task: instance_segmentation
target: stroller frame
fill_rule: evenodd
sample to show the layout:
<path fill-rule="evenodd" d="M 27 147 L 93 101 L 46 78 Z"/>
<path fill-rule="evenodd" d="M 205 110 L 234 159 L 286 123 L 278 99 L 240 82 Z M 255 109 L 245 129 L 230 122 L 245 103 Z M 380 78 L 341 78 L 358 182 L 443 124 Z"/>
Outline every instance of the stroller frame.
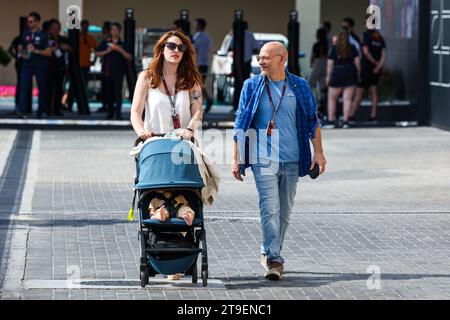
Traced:
<path fill-rule="evenodd" d="M 184 270 L 184 274 L 192 276 L 192 283 L 197 283 L 198 279 L 198 270 L 197 266 L 198 258 L 198 254 L 201 254 L 201 271 L 202 285 L 207 287 L 208 277 L 208 267 L 206 233 L 203 214 L 203 204 L 201 200 L 201 189 L 187 188 L 176 188 L 176 186 L 168 188 L 154 188 L 142 190 L 136 190 L 138 197 L 138 214 L 139 220 L 138 235 L 138 239 L 140 243 L 140 264 L 139 268 L 140 276 L 140 285 L 144 288 L 149 282 L 149 277 L 154 277 L 159 273 L 152 265 L 151 260 L 155 255 L 164 254 L 197 255 L 192 265 L 186 270 Z M 172 224 L 169 222 L 154 224 L 148 224 L 144 222 L 144 218 L 147 213 L 149 197 L 157 191 L 166 191 L 182 192 L 189 193 L 193 196 L 196 195 L 197 201 L 197 207 L 194 211 L 201 216 L 200 221 L 190 226 L 186 224 Z M 192 234 L 194 241 L 191 248 L 151 248 L 149 242 L 151 233 L 159 233 L 161 232 L 174 233 L 187 232 Z M 136 168 L 135 186 L 139 183 L 139 158 L 135 156 Z M 135 147 L 143 140 L 139 138 L 135 141 Z"/>

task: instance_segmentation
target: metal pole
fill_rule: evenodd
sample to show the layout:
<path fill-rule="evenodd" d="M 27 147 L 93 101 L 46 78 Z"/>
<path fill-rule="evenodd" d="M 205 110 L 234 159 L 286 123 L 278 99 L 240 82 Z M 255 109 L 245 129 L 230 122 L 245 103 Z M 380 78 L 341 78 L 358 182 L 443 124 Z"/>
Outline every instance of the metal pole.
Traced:
<path fill-rule="evenodd" d="M 432 107 L 431 102 L 429 78 L 430 66 L 430 22 L 430 14 L 431 6 L 429 1 L 421 1 L 419 4 L 419 32 L 418 65 L 418 79 L 421 79 L 418 82 L 418 101 L 417 120 L 419 126 L 429 126 L 431 122 Z"/>
<path fill-rule="evenodd" d="M 134 94 L 134 90 L 137 80 L 137 73 L 135 63 L 135 50 L 136 28 L 136 22 L 134 18 L 134 9 L 128 7 L 125 11 L 124 28 L 124 32 L 125 50 L 132 55 L 133 59 L 132 62 L 126 61 L 126 70 L 125 74 L 129 93 L 129 99 L 131 102 Z"/>
<path fill-rule="evenodd" d="M 243 16 L 243 10 L 236 10 L 235 13 L 233 25 L 233 65 L 234 85 L 234 89 L 233 104 L 234 110 L 237 110 L 239 103 L 240 95 L 244 80 L 244 71 L 245 65 L 244 56 L 245 34 Z"/>
<path fill-rule="evenodd" d="M 73 86 L 73 91 L 72 91 L 77 102 L 78 110 L 78 114 L 90 114 L 90 111 L 87 96 L 85 83 L 81 71 L 79 60 L 80 53 L 79 52 L 79 34 L 80 30 L 76 28 L 72 28 L 68 30 L 68 35 L 69 43 L 73 51 L 69 55 L 69 66 L 71 86 Z"/>
<path fill-rule="evenodd" d="M 296 75 L 300 75 L 300 71 L 298 59 L 299 51 L 299 31 L 298 12 L 295 10 L 291 10 L 289 14 L 288 31 L 288 71 Z"/>
<path fill-rule="evenodd" d="M 190 31 L 190 30 L 189 11 L 184 9 L 185 10 L 180 10 L 180 19 L 182 23 L 182 29 L 184 34 L 190 38 L 191 38 Z"/>
<path fill-rule="evenodd" d="M 18 59 L 20 60 L 16 60 L 16 70 L 18 78 L 16 89 L 16 95 L 15 99 L 16 105 L 16 109 L 18 106 L 20 93 L 22 85 L 21 84 L 22 61 L 22 59 Z M 19 36 L 21 36 L 28 28 L 28 23 L 27 25 L 28 17 L 22 15 L 19 19 Z M 32 112 L 32 85 L 27 95 L 27 101 L 25 107 L 25 114 L 31 114 Z"/>

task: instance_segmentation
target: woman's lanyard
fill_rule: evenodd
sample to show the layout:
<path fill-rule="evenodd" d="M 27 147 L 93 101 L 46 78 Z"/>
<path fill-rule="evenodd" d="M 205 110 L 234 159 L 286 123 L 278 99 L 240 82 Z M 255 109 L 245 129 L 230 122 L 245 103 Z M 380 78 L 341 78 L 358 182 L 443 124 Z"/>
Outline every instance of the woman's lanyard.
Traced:
<path fill-rule="evenodd" d="M 271 133 L 272 129 L 275 129 L 275 118 L 277 113 L 285 94 L 286 90 L 287 82 L 285 77 L 281 96 L 278 102 L 276 108 L 275 106 L 272 98 L 268 81 L 268 77 L 265 77 L 265 84 L 269 99 L 270 102 L 273 109 L 274 110 L 273 115 L 269 123 L 268 124 L 267 130 L 266 132 L 268 136 L 271 136 Z"/>
<path fill-rule="evenodd" d="M 177 92 L 175 88 L 175 94 L 173 99 L 173 101 L 167 85 L 167 84 L 163 75 L 162 74 L 161 78 L 164 86 L 172 108 L 171 109 L 172 120 L 174 129 L 178 129 L 181 127 L 180 118 L 178 114 L 176 114 L 175 104 L 176 102 L 176 98 Z"/>

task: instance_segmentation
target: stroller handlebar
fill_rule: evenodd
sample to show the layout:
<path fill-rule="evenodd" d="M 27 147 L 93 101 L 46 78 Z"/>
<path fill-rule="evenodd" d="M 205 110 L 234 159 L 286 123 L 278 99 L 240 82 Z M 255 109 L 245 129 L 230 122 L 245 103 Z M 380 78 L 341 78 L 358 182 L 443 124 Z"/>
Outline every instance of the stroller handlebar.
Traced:
<path fill-rule="evenodd" d="M 134 144 L 135 148 L 140 142 L 145 142 L 143 141 L 147 140 L 140 137 L 138 137 L 135 142 Z M 152 133 L 152 137 L 163 137 L 166 135 L 164 134 L 158 134 Z M 194 137 L 191 137 L 191 142 L 195 144 L 195 140 Z M 180 140 L 182 139 L 181 137 Z"/>

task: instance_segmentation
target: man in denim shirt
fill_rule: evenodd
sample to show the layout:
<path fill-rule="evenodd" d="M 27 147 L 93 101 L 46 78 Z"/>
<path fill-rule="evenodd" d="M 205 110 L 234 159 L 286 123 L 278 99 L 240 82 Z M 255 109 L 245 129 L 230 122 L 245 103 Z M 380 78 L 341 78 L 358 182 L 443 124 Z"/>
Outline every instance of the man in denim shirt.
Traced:
<path fill-rule="evenodd" d="M 261 262 L 266 270 L 265 277 L 271 280 L 278 280 L 282 278 L 284 259 L 280 254 L 293 205 L 299 178 L 308 174 L 315 164 L 319 164 L 319 174 L 324 173 L 326 162 L 322 147 L 320 130 L 316 113 L 316 104 L 307 82 L 303 79 L 285 71 L 284 67 L 288 57 L 287 49 L 279 42 L 270 42 L 263 46 L 258 57 L 261 74 L 246 80 L 242 90 L 234 128 L 234 143 L 232 167 L 232 175 L 241 182 L 246 168 L 251 167 L 258 191 L 262 231 Z M 315 151 L 311 158 L 310 140 Z"/>

